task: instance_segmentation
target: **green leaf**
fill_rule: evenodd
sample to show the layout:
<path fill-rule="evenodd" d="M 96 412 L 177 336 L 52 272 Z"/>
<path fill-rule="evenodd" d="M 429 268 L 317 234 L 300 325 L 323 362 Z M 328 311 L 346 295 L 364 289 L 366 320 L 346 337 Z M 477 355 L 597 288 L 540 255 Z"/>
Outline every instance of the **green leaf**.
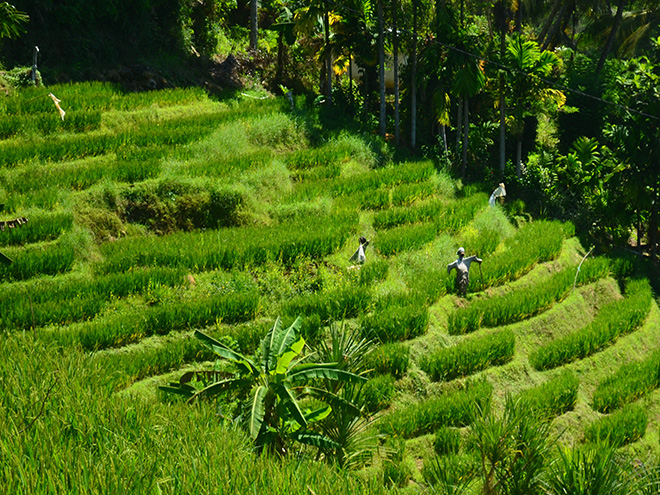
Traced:
<path fill-rule="evenodd" d="M 265 399 L 268 389 L 264 385 L 260 385 L 255 389 L 251 399 L 250 408 L 249 428 L 249 432 L 252 438 L 256 439 L 262 427 L 265 414 Z"/>
<path fill-rule="evenodd" d="M 367 379 L 356 374 L 338 369 L 336 363 L 324 363 L 320 364 L 310 363 L 299 365 L 291 369 L 288 375 L 288 379 L 293 383 L 306 382 L 315 379 L 326 379 L 354 383 L 364 383 Z"/>
<path fill-rule="evenodd" d="M 191 403 L 194 399 L 209 397 L 216 395 L 230 388 L 241 385 L 244 385 L 250 382 L 243 379 L 239 378 L 237 379 L 228 379 L 216 382 L 206 387 L 198 392 L 192 397 L 190 399 Z"/>
<path fill-rule="evenodd" d="M 225 345 L 209 336 L 199 331 L 195 331 L 194 336 L 220 357 L 230 360 L 240 368 L 244 372 L 257 376 L 259 375 L 259 370 L 256 364 L 241 354 L 231 349 Z"/>
<path fill-rule="evenodd" d="M 361 413 L 360 409 L 353 403 L 326 390 L 314 387 L 306 387 L 305 392 L 309 395 L 315 397 L 331 405 L 335 409 L 341 409 L 349 411 L 358 417 Z"/>
<path fill-rule="evenodd" d="M 295 421 L 299 423 L 303 427 L 307 427 L 307 422 L 303 414 L 298 405 L 297 400 L 293 394 L 289 387 L 285 382 L 277 386 L 276 392 L 281 399 L 285 404 L 287 409 L 290 413 Z"/>
<path fill-rule="evenodd" d="M 277 374 L 284 374 L 294 358 L 301 352 L 303 347 L 304 347 L 305 341 L 301 336 L 298 341 L 293 344 L 288 351 L 278 358 L 277 362 L 277 366 L 275 372 Z"/>
<path fill-rule="evenodd" d="M 266 373 L 269 373 L 271 368 L 275 366 L 275 360 L 271 357 L 276 337 L 282 330 L 282 324 L 280 319 L 278 316 L 271 330 L 270 330 L 261 342 L 261 363 Z"/>
<path fill-rule="evenodd" d="M 297 317 L 295 321 L 285 330 L 281 330 L 281 326 L 277 332 L 273 332 L 271 343 L 268 365 L 268 369 L 272 370 L 278 366 L 277 362 L 279 358 L 294 346 L 299 346 L 299 351 L 295 353 L 298 354 L 304 345 L 304 340 L 300 344 L 298 336 L 302 321 L 300 317 Z M 290 362 L 293 357 L 288 361 Z"/>
<path fill-rule="evenodd" d="M 183 396 L 189 398 L 193 396 L 193 392 L 187 388 L 183 388 L 175 386 L 159 386 L 158 388 L 163 391 L 165 392 L 172 393 Z"/>
<path fill-rule="evenodd" d="M 326 437 L 322 435 L 317 433 L 308 432 L 302 431 L 304 432 L 295 432 L 291 436 L 292 439 L 304 444 L 313 446 L 324 449 L 333 449 L 341 447 L 339 444 Z"/>
<path fill-rule="evenodd" d="M 326 418 L 330 414 L 332 410 L 332 406 L 325 406 L 327 407 L 320 408 L 314 411 L 312 411 L 304 415 L 305 419 L 307 423 L 311 423 L 320 421 Z"/>

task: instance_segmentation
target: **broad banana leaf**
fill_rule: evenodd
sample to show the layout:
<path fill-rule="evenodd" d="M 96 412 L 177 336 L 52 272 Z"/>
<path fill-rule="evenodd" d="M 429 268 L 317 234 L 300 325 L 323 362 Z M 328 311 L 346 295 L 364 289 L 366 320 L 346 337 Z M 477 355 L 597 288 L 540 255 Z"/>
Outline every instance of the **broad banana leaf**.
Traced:
<path fill-rule="evenodd" d="M 209 336 L 199 331 L 195 331 L 195 337 L 219 356 L 229 360 L 236 364 L 242 371 L 257 376 L 260 374 L 258 367 L 250 360 L 241 354 L 234 351 L 228 347 Z"/>
<path fill-rule="evenodd" d="M 312 363 L 298 365 L 290 370 L 287 378 L 293 383 L 305 382 L 310 380 L 319 378 L 354 383 L 361 383 L 367 381 L 367 379 L 356 374 L 338 369 L 336 363 L 324 363 L 320 364 Z"/>
<path fill-rule="evenodd" d="M 253 439 L 256 439 L 262 427 L 265 413 L 265 399 L 268 389 L 264 385 L 256 387 L 251 398 L 249 423 L 248 427 L 250 435 Z"/>

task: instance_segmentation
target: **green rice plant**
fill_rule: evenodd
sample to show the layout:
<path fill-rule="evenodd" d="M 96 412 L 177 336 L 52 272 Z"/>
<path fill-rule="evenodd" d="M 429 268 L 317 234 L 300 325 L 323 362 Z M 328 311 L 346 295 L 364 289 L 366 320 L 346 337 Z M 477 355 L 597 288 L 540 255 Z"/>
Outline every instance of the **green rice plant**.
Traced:
<path fill-rule="evenodd" d="M 93 318 L 115 297 L 123 297 L 144 292 L 155 286 L 176 286 L 184 281 L 183 273 L 178 270 L 156 268 L 135 270 L 130 272 L 101 276 L 96 278 L 65 275 L 51 279 L 41 278 L 21 284 L 11 284 L 0 292 L 0 307 L 4 308 L 0 315 L 0 328 L 11 329 L 26 329 L 55 324 L 62 325 Z"/>
<path fill-rule="evenodd" d="M 358 280 L 360 285 L 366 286 L 378 282 L 382 282 L 387 278 L 389 267 L 389 263 L 385 260 L 370 260 L 370 262 L 365 264 L 360 268 Z"/>
<path fill-rule="evenodd" d="M 444 200 L 436 199 L 417 206 L 403 207 L 396 207 L 374 214 L 374 227 L 378 230 L 391 228 L 410 223 L 433 221 L 437 223 L 438 230 L 452 232 L 456 231 L 469 222 L 479 210 L 483 209 L 487 203 L 487 198 L 485 194 L 478 193 L 468 197 L 454 200 Z"/>
<path fill-rule="evenodd" d="M 652 292 L 647 279 L 629 281 L 626 287 L 626 298 L 613 302 L 602 308 L 594 320 L 586 326 L 564 337 L 552 341 L 538 348 L 529 355 L 530 363 L 536 370 L 547 370 L 591 355 L 610 345 L 619 337 L 633 331 L 643 324 L 650 310 L 652 299 Z"/>
<path fill-rule="evenodd" d="M 621 409 L 607 416 L 602 417 L 590 425 L 585 429 L 584 436 L 587 441 L 594 443 L 604 442 L 613 447 L 617 448 L 628 444 L 634 442 L 643 437 L 646 431 L 648 420 L 648 411 L 640 404 L 630 404 L 625 406 Z"/>
<path fill-rule="evenodd" d="M 592 406 L 594 410 L 603 413 L 608 413 L 634 401 L 652 391 L 660 387 L 660 351 L 655 351 L 652 355 L 642 360 L 624 364 L 614 373 L 601 381 L 592 396 Z"/>
<path fill-rule="evenodd" d="M 331 321 L 336 320 L 355 317 L 365 310 L 371 301 L 371 294 L 364 287 L 347 285 L 334 290 L 318 292 L 311 294 L 300 295 L 291 299 L 284 304 L 284 314 L 291 316 L 300 315 L 309 317 L 315 315 L 317 315 L 321 323 L 327 323 Z"/>
<path fill-rule="evenodd" d="M 466 384 L 465 388 L 433 397 L 427 397 L 424 401 L 399 408 L 383 418 L 380 423 L 380 431 L 384 434 L 406 438 L 412 438 L 427 433 L 431 433 L 443 426 L 463 427 L 471 424 L 475 417 L 477 409 L 489 410 L 492 391 L 492 385 L 485 381 L 480 381 Z"/>
<path fill-rule="evenodd" d="M 421 224 L 405 225 L 388 230 L 378 232 L 373 242 L 375 247 L 383 256 L 391 256 L 402 252 L 421 248 L 425 244 L 435 239 L 437 231 L 435 223 L 423 223 Z"/>
<path fill-rule="evenodd" d="M 364 406 L 366 411 L 373 414 L 390 406 L 395 393 L 394 376 L 387 374 L 385 375 L 378 375 L 369 379 L 362 387 L 361 392 Z"/>
<path fill-rule="evenodd" d="M 491 366 L 496 366 L 505 364 L 513 358 L 515 347 L 515 339 L 513 333 L 509 330 L 500 331 L 481 336 L 474 337 L 461 341 L 455 345 L 440 350 L 430 355 L 424 355 L 420 362 L 420 367 L 435 381 L 443 380 L 448 381 L 484 370 Z"/>
<path fill-rule="evenodd" d="M 457 310 L 450 315 L 448 323 L 448 330 L 451 335 L 456 335 L 470 332 L 482 327 L 493 327 L 517 322 L 543 312 L 566 297 L 572 288 L 575 281 L 575 272 L 571 269 L 566 269 L 531 287 L 525 287 L 494 297 L 475 300 L 468 306 Z M 578 279 L 580 285 L 592 282 L 605 276 L 608 272 L 608 265 L 607 260 L 600 258 L 586 260 L 582 265 Z"/>
<path fill-rule="evenodd" d="M 54 212 L 38 212 L 33 215 L 28 213 L 28 223 L 24 225 L 20 228 L 6 229 L 0 233 L 0 246 L 32 243 L 51 240 L 55 239 L 65 232 L 71 230 L 73 223 L 73 213 L 69 211 L 58 211 Z"/>
<path fill-rule="evenodd" d="M 279 260 L 286 264 L 291 263 L 301 256 L 320 258 L 333 252 L 341 247 L 353 229 L 355 219 L 344 217 L 331 216 L 324 218 L 304 219 L 300 221 L 265 228 L 249 227 L 230 228 L 214 231 L 177 233 L 157 238 L 125 238 L 110 244 L 103 244 L 100 249 L 105 258 L 104 262 L 97 267 L 101 273 L 124 271 L 141 266 L 158 266 L 181 267 L 199 270 L 209 270 L 217 268 L 240 268 L 251 265 L 259 265 L 271 260 Z"/>
<path fill-rule="evenodd" d="M 427 330 L 429 321 L 428 309 L 425 305 L 412 304 L 404 306 L 392 306 L 383 310 L 378 310 L 361 318 L 360 324 L 362 333 L 365 338 L 377 340 L 383 343 L 413 339 L 424 334 Z"/>
<path fill-rule="evenodd" d="M 403 377 L 407 371 L 410 361 L 410 349 L 405 343 L 388 343 L 378 347 L 366 357 L 366 365 L 375 375 L 384 374 L 390 374 L 395 378 L 399 379 Z"/>
<path fill-rule="evenodd" d="M 565 371 L 560 375 L 538 386 L 522 391 L 519 397 L 527 403 L 531 409 L 537 413 L 542 418 L 548 420 L 572 410 L 576 403 L 579 384 L 579 380 L 574 374 L 569 371 Z"/>
<path fill-rule="evenodd" d="M 459 453 L 461 442 L 461 435 L 459 429 L 444 426 L 435 431 L 434 444 L 434 452 L 439 456 L 457 455 Z"/>
<path fill-rule="evenodd" d="M 391 189 L 392 205 L 397 206 L 409 206 L 419 200 L 422 200 L 430 197 L 434 195 L 436 191 L 435 183 L 427 180 L 423 182 L 410 184 L 402 184 Z"/>
<path fill-rule="evenodd" d="M 226 294 L 161 306 L 154 306 L 138 311 L 126 313 L 117 313 L 105 318 L 100 318 L 84 323 L 78 323 L 65 327 L 45 328 L 40 334 L 44 339 L 58 342 L 65 345 L 78 345 L 87 350 L 97 350 L 112 347 L 118 347 L 135 342 L 152 335 L 164 335 L 171 331 L 202 327 L 216 322 L 235 323 L 254 319 L 259 303 L 259 296 L 255 292 Z"/>
<path fill-rule="evenodd" d="M 67 240 L 60 239 L 50 243 L 32 245 L 21 248 L 3 248 L 3 252 L 14 262 L 9 265 L 0 265 L 0 281 L 9 280 L 25 280 L 40 275 L 52 275 L 64 273 L 70 270 L 73 264 L 75 255 L 72 243 Z"/>

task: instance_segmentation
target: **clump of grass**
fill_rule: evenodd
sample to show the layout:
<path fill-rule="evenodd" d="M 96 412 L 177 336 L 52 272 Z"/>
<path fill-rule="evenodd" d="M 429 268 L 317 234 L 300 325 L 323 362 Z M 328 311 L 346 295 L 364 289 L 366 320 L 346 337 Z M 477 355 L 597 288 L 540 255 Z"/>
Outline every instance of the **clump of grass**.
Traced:
<path fill-rule="evenodd" d="M 410 361 L 410 350 L 408 346 L 402 343 L 388 343 L 378 347 L 366 357 L 366 366 L 372 373 L 377 375 L 382 374 L 389 374 L 398 379 L 402 378 L 407 371 Z"/>
<path fill-rule="evenodd" d="M 374 246 L 380 253 L 386 256 L 394 255 L 402 252 L 421 248 L 425 244 L 433 240 L 436 235 L 437 229 L 435 223 L 424 223 L 420 224 L 405 225 L 388 230 L 379 232 L 374 240 Z"/>
<path fill-rule="evenodd" d="M 430 355 L 423 356 L 419 366 L 435 381 L 444 380 L 448 381 L 460 377 L 467 376 L 490 367 L 505 364 L 513 358 L 515 347 L 515 339 L 513 334 L 509 329 L 485 335 L 466 339 L 453 346 L 442 349 Z"/>
<path fill-rule="evenodd" d="M 367 412 L 371 413 L 375 413 L 389 407 L 395 394 L 394 377 L 390 375 L 378 375 L 368 380 L 362 387 L 361 392 L 363 403 Z"/>
<path fill-rule="evenodd" d="M 487 382 L 481 381 L 467 384 L 464 389 L 451 392 L 435 397 L 429 397 L 421 402 L 402 407 L 384 417 L 380 424 L 380 432 L 390 435 L 411 438 L 426 433 L 431 433 L 443 426 L 449 426 L 462 427 L 471 424 L 474 419 L 478 407 L 483 411 L 488 410 L 493 387 Z"/>
<path fill-rule="evenodd" d="M 389 269 L 389 263 L 385 260 L 374 260 L 362 266 L 360 269 L 358 280 L 360 285 L 364 286 L 383 281 L 386 279 Z"/>
<path fill-rule="evenodd" d="M 73 223 L 73 214 L 69 211 L 58 211 L 54 212 L 35 212 L 35 214 L 26 213 L 29 222 L 19 228 L 6 229 L 0 233 L 0 245 L 10 245 L 25 244 L 56 239 L 65 232 L 71 230 Z"/>
<path fill-rule="evenodd" d="M 660 387 L 660 351 L 656 351 L 649 357 L 643 360 L 625 364 L 619 368 L 616 372 L 601 382 L 593 393 L 592 404 L 593 409 L 602 413 L 608 413 L 638 399 L 650 392 Z"/>
<path fill-rule="evenodd" d="M 459 430 L 455 428 L 442 427 L 435 432 L 434 443 L 434 452 L 439 456 L 455 455 L 459 453 L 461 441 L 461 435 Z"/>
<path fill-rule="evenodd" d="M 0 264 L 0 281 L 7 280 L 25 280 L 40 275 L 53 275 L 67 272 L 71 269 L 75 256 L 73 243 L 69 239 L 61 238 L 54 242 L 32 245 L 22 248 L 6 248 L 2 251 L 15 262 L 9 265 Z"/>
<path fill-rule="evenodd" d="M 575 272 L 570 268 L 554 275 L 532 287 L 525 287 L 499 296 L 472 301 L 469 306 L 455 311 L 449 318 L 448 330 L 451 335 L 464 334 L 475 330 L 483 326 L 488 327 L 493 327 L 520 321 L 540 313 L 566 297 L 572 288 L 575 281 Z M 578 280 L 579 284 L 590 283 L 608 274 L 608 261 L 602 258 L 596 258 L 583 263 Z"/>
<path fill-rule="evenodd" d="M 363 335 L 367 338 L 374 339 L 384 343 L 407 340 L 423 335 L 427 331 L 429 321 L 428 310 L 425 305 L 414 304 L 410 304 L 405 306 L 391 306 L 383 310 L 377 311 L 362 318 L 360 323 Z"/>
<path fill-rule="evenodd" d="M 114 314 L 108 317 L 93 320 L 89 322 L 73 324 L 67 327 L 59 327 L 44 329 L 42 333 L 43 338 L 56 341 L 67 345 L 78 345 L 87 350 L 95 350 L 121 346 L 138 341 L 145 337 L 166 334 L 173 330 L 181 330 L 204 326 L 220 321 L 228 323 L 234 323 L 254 319 L 259 303 L 259 295 L 255 292 L 227 294 L 206 298 L 146 308 L 141 311 Z"/>
<path fill-rule="evenodd" d="M 371 300 L 371 295 L 363 287 L 347 285 L 330 291 L 323 291 L 311 294 L 299 295 L 286 302 L 284 306 L 284 314 L 291 316 L 299 315 L 306 316 L 317 315 L 322 323 L 326 323 L 334 320 L 346 318 L 352 318 L 357 316 L 366 309 Z"/>
<path fill-rule="evenodd" d="M 566 371 L 560 375 L 536 387 L 523 391 L 520 396 L 541 418 L 548 419 L 561 415 L 573 409 L 576 403 L 579 381 L 573 373 Z"/>
<path fill-rule="evenodd" d="M 212 231 L 185 233 L 177 233 L 158 238 L 125 238 L 111 244 L 103 244 L 100 249 L 106 260 L 97 268 L 104 273 L 124 271 L 141 266 L 159 266 L 184 267 L 189 269 L 208 270 L 218 268 L 240 268 L 250 265 L 259 265 L 276 259 L 288 265 L 300 256 L 308 256 L 318 258 L 330 254 L 341 247 L 353 229 L 355 220 L 344 217 L 330 216 L 322 219 L 306 219 L 296 222 L 264 228 L 252 227 L 241 227 Z"/>
<path fill-rule="evenodd" d="M 547 370 L 591 355 L 610 345 L 620 336 L 633 331 L 643 323 L 650 309 L 652 298 L 651 289 L 647 279 L 629 281 L 626 287 L 626 297 L 622 300 L 611 303 L 604 307 L 590 324 L 565 337 L 554 340 L 545 345 L 538 348 L 530 355 L 530 363 L 536 370 Z"/>
<path fill-rule="evenodd" d="M 648 420 L 648 414 L 645 408 L 640 404 L 630 404 L 618 411 L 607 416 L 601 418 L 587 427 L 584 434 L 586 440 L 593 443 L 604 442 L 615 448 L 621 447 L 630 443 L 634 442 L 643 437 L 646 431 Z"/>

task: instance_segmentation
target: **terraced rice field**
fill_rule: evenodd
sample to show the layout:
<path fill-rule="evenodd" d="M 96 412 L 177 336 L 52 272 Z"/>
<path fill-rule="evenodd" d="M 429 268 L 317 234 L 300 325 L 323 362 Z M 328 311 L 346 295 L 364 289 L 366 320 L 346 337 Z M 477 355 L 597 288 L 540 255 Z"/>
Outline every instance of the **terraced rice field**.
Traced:
<path fill-rule="evenodd" d="M 197 465 L 214 447 L 199 438 L 222 436 L 232 452 L 249 452 L 243 437 L 214 418 L 212 407 L 188 408 L 158 393 L 156 389 L 187 370 L 210 366 L 211 354 L 190 335 L 197 328 L 250 355 L 278 315 L 288 322 L 301 315 L 305 337 L 311 344 L 325 338 L 328 325 L 343 322 L 379 344 L 371 356 L 372 380 L 384 380 L 390 392 L 376 402 L 380 417 L 374 428 L 384 434 L 406 438 L 405 457 L 416 466 L 412 478 L 423 480 L 425 464 L 434 458 L 434 434 L 445 427 L 468 429 L 474 402 L 499 410 L 506 396 L 526 396 L 549 419 L 564 444 L 601 439 L 611 430 L 631 432 L 616 439 L 617 445 L 658 454 L 660 313 L 649 283 L 628 264 L 586 255 L 570 225 L 545 220 L 527 221 L 508 217 L 504 209 L 488 207 L 487 191 L 459 186 L 429 161 L 392 162 L 385 147 L 361 135 L 319 130 L 313 112 L 290 112 L 285 101 L 243 98 L 216 103 L 195 89 L 126 96 L 110 86 L 95 84 L 52 88 L 68 110 L 64 123 L 56 119 L 47 101 L 28 92 L 5 102 L 0 122 L 0 217 L 29 217 L 26 228 L 0 234 L 0 249 L 16 262 L 0 268 L 0 349 L 5 359 L 0 366 L 0 420 L 9 426 L 0 435 L 0 456 L 12 494 L 48 487 L 61 494 L 71 484 L 108 490 L 146 489 L 131 473 L 149 468 L 164 493 L 223 487 L 229 480 L 191 473 L 223 470 L 234 461 L 211 456 L 210 466 Z M 446 270 L 460 245 L 485 259 L 481 270 L 474 264 L 468 298 L 458 298 Z M 382 489 L 379 458 L 361 470 L 367 484 L 339 476 L 347 490 L 373 493 Z M 308 466 L 298 480 L 285 486 L 294 494 L 317 479 L 313 493 L 332 493 L 333 483 L 318 483 L 326 468 Z M 361 234 L 371 239 L 365 266 L 353 267 L 349 261 Z M 184 459 L 157 462 L 156 450 L 174 457 L 179 448 L 176 431 L 185 431 L 192 443 L 183 448 Z M 236 486 L 264 488 L 279 475 L 268 470 L 270 477 Z M 125 465 L 108 461 L 133 448 Z M 125 440 L 149 429 L 148 441 Z M 33 447 L 50 434 L 53 446 Z M 42 464 L 50 478 L 34 477 Z"/>

